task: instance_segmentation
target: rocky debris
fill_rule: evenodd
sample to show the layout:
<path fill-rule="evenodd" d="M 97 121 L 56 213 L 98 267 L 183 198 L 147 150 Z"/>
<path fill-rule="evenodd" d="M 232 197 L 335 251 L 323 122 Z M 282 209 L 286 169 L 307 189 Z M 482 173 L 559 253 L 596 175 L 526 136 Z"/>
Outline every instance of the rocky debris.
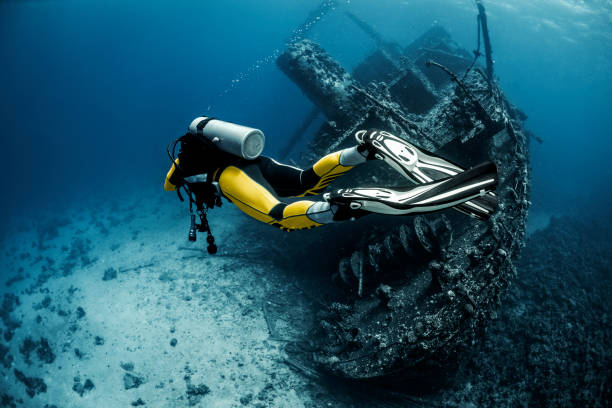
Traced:
<path fill-rule="evenodd" d="M 74 353 L 76 357 L 80 360 L 83 360 L 84 356 L 85 358 L 85 353 L 84 353 L 78 348 L 74 348 Z"/>
<path fill-rule="evenodd" d="M 124 386 L 125 390 L 136 388 L 137 388 L 145 382 L 145 381 L 144 377 L 136 375 L 129 373 L 125 373 L 123 378 Z"/>
<path fill-rule="evenodd" d="M 102 280 L 105 281 L 107 281 L 112 280 L 117 278 L 117 270 L 111 267 L 112 268 L 107 268 L 104 273 Z"/>
<path fill-rule="evenodd" d="M 79 290 L 78 288 L 71 285 L 68 290 L 68 297 L 67 299 L 69 303 L 72 303 L 72 298 L 77 291 Z"/>
<path fill-rule="evenodd" d="M 52 277 L 56 275 L 56 271 L 53 268 L 46 265 L 43 265 L 40 272 L 36 276 L 36 278 L 31 284 L 25 291 L 26 294 L 31 295 L 38 292 L 48 280 Z"/>
<path fill-rule="evenodd" d="M 201 384 L 196 386 L 191 383 L 191 377 L 185 374 L 184 379 L 186 383 L 186 389 L 187 387 L 186 393 L 188 401 L 189 406 L 194 406 L 198 404 L 202 399 L 206 395 L 210 393 L 210 389 L 206 384 Z"/>
<path fill-rule="evenodd" d="M 607 407 L 612 395 L 612 351 L 609 346 L 612 330 L 608 314 L 611 309 L 612 278 L 609 273 L 612 262 L 612 239 L 609 234 L 612 220 L 583 221 L 568 217 L 552 218 L 549 227 L 531 235 L 518 263 L 519 274 L 498 317 L 490 326 L 473 353 L 461 356 L 464 362 L 456 376 L 455 385 L 441 394 L 441 405 L 452 407 L 475 406 L 511 407 L 516 406 L 548 406 Z"/>
<path fill-rule="evenodd" d="M 85 267 L 90 265 L 95 262 L 98 258 L 91 257 L 90 253 L 92 248 L 91 240 L 79 238 L 75 238 L 72 242 L 68 253 L 61 267 L 63 276 L 69 276 L 77 266 Z"/>
<path fill-rule="evenodd" d="M 105 235 L 105 236 L 109 234 L 109 230 L 105 224 L 103 223 L 101 219 L 96 216 L 92 216 L 91 224 L 92 224 L 99 230 L 101 234 Z"/>
<path fill-rule="evenodd" d="M 418 372 L 421 362 L 441 367 L 451 362 L 458 349 L 468 346 L 496 312 L 515 274 L 515 260 L 522 245 L 529 202 L 529 171 L 527 139 L 520 115 L 494 82 L 490 82 L 478 67 L 465 74 L 474 57 L 454 43 L 443 29 L 435 27 L 405 49 L 400 59 L 385 51 L 372 56 L 367 63 L 376 65 L 376 60 L 390 69 L 377 77 L 377 70 L 359 70 L 361 76 L 371 82 L 365 85 L 347 72 L 319 46 L 308 39 L 294 43 L 276 60 L 279 66 L 327 117 L 328 121 L 319 129 L 303 159 L 311 162 L 328 153 L 353 145 L 355 130 L 375 128 L 385 130 L 467 167 L 491 159 L 497 164 L 500 180 L 497 192 L 499 209 L 487 222 L 478 222 L 452 211 L 420 217 L 380 217 L 375 221 L 359 220 L 361 228 L 348 224 L 326 229 L 326 240 L 342 243 L 342 247 L 321 248 L 317 241 L 321 235 L 299 236 L 299 246 L 317 245 L 319 258 L 328 264 L 336 261 L 338 275 L 352 286 L 335 294 L 320 313 L 314 366 L 342 377 L 364 379 L 403 375 L 411 371 Z M 398 184 L 398 174 L 384 166 L 369 166 L 366 171 L 358 168 L 340 180 L 346 186 Z M 445 64 L 463 78 L 455 80 L 440 67 L 427 63 L 430 59 Z M 312 259 L 306 260 L 297 255 L 293 264 L 313 265 Z M 286 237 L 289 248 L 294 238 Z"/>
<path fill-rule="evenodd" d="M 251 402 L 253 398 L 253 394 L 252 393 L 248 393 L 248 394 L 240 398 L 240 403 L 245 406 L 246 406 Z"/>
<path fill-rule="evenodd" d="M 78 376 L 74 377 L 74 383 L 72 389 L 82 398 L 84 394 L 89 392 L 95 388 L 95 386 L 92 380 L 90 379 L 86 379 L 82 384 L 80 378 L 81 377 Z"/>
<path fill-rule="evenodd" d="M 85 310 L 81 307 L 79 307 L 81 306 L 77 307 L 76 312 L 77 319 L 79 319 L 83 318 L 86 314 Z"/>
<path fill-rule="evenodd" d="M 134 367 L 134 363 L 132 362 L 122 362 L 121 361 L 120 366 L 123 370 L 130 372 L 133 371 Z"/>
<path fill-rule="evenodd" d="M 176 278 L 176 277 L 172 272 L 168 271 L 164 271 L 159 275 L 158 279 L 163 282 L 171 282 L 177 279 Z"/>
<path fill-rule="evenodd" d="M 2 364 L 6 369 L 10 368 L 13 361 L 13 357 L 9 354 L 10 349 L 6 346 L 0 343 L 0 364 Z"/>
<path fill-rule="evenodd" d="M 5 286 L 8 287 L 9 287 L 16 283 L 25 279 L 26 279 L 26 277 L 23 273 L 23 267 L 19 268 L 19 273 L 6 281 Z"/>
<path fill-rule="evenodd" d="M 189 406 L 194 406 L 198 404 L 202 398 L 210 392 L 209 387 L 204 384 L 202 384 L 195 386 L 191 384 L 187 384 L 187 389 L 186 394 L 188 398 Z"/>
<path fill-rule="evenodd" d="M 265 406 L 269 406 L 273 403 L 274 399 L 275 389 L 274 385 L 271 383 L 267 383 L 264 387 L 264 388 L 260 390 L 256 396 L 257 400 L 262 402 Z"/>
<path fill-rule="evenodd" d="M 132 402 L 131 405 L 135 407 L 138 406 L 143 406 L 147 404 L 140 398 L 136 399 L 138 400 Z"/>
<path fill-rule="evenodd" d="M 45 243 L 56 238 L 59 236 L 59 229 L 66 226 L 71 224 L 72 220 L 67 217 L 51 217 L 47 218 L 37 225 L 37 236 L 36 247 L 41 251 L 48 248 Z"/>
<path fill-rule="evenodd" d="M 34 305 L 33 308 L 35 310 L 47 309 L 50 305 L 52 300 L 50 296 L 45 296 L 45 298 L 39 303 Z"/>
<path fill-rule="evenodd" d="M 55 355 L 52 350 L 46 338 L 40 338 L 36 352 L 39 360 L 45 363 L 50 364 L 55 360 Z"/>
<path fill-rule="evenodd" d="M 103 337 L 99 336 L 95 336 L 94 340 L 94 344 L 97 346 L 101 346 L 104 345 L 105 341 Z"/>
<path fill-rule="evenodd" d="M 32 399 L 36 395 L 40 393 L 45 393 L 47 390 L 47 386 L 41 378 L 33 377 L 28 377 L 22 372 L 17 369 L 14 369 L 14 373 L 17 380 L 24 384 L 26 388 L 26 392 Z"/>
<path fill-rule="evenodd" d="M 0 405 L 1 407 L 12 408 L 17 408 L 16 402 L 15 398 L 8 394 L 0 393 Z"/>
<path fill-rule="evenodd" d="M 4 324 L 5 328 L 3 335 L 6 341 L 10 341 L 14 335 L 14 331 L 21 326 L 21 322 L 14 319 L 11 315 L 14 310 L 20 305 L 19 297 L 13 294 L 9 293 L 5 293 L 3 299 L 2 304 L 0 308 L 0 318 Z"/>
<path fill-rule="evenodd" d="M 31 364 L 30 356 L 33 351 L 35 351 L 37 356 L 40 361 L 47 364 L 52 364 L 56 357 L 51 348 L 46 338 L 42 337 L 38 341 L 34 341 L 31 337 L 27 336 L 24 340 L 19 350 L 22 355 L 24 356 L 24 360 L 27 364 Z"/>

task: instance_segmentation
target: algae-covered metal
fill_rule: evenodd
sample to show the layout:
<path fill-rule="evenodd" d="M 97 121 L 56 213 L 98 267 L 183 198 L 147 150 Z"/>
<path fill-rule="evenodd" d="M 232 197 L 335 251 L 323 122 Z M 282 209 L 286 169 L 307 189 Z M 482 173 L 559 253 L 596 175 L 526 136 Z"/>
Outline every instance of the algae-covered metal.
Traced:
<path fill-rule="evenodd" d="M 498 166 L 500 181 L 498 189 L 499 209 L 489 221 L 481 222 L 452 211 L 426 216 L 394 218 L 393 222 L 370 228 L 353 229 L 352 249 L 334 252 L 333 247 L 321 254 L 336 259 L 337 275 L 350 285 L 320 312 L 314 340 L 314 361 L 319 368 L 344 377 L 362 379 L 403 375 L 417 368 L 443 366 L 460 346 L 467 344 L 495 313 L 508 286 L 516 274 L 514 261 L 523 243 L 529 195 L 529 170 L 527 137 L 521 121 L 526 117 L 508 101 L 495 82 L 477 67 L 471 69 L 473 58 L 470 53 L 458 46 L 442 28 L 435 27 L 397 54 L 383 47 L 378 49 L 350 74 L 320 46 L 308 39 L 292 43 L 276 63 L 326 116 L 327 121 L 316 134 L 304 159 L 309 160 L 354 143 L 355 130 L 373 128 L 385 130 L 467 167 L 492 159 Z M 394 176 L 386 171 L 354 173 L 351 185 L 392 182 Z M 341 232 L 329 231 L 335 240 L 342 240 Z"/>

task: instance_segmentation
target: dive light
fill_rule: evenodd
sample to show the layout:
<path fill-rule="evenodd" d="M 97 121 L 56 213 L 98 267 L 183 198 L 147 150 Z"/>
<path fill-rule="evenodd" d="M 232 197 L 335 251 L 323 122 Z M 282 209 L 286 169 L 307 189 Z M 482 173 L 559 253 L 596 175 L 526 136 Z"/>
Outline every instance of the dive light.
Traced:
<path fill-rule="evenodd" d="M 207 232 L 207 252 L 212 255 L 217 253 L 218 248 L 215 243 L 215 239 L 210 230 L 210 227 L 207 220 L 205 212 L 199 212 L 200 220 L 200 224 L 196 224 L 196 214 L 191 212 L 190 219 L 190 226 L 188 236 L 189 241 L 193 242 L 197 241 L 197 231 L 203 232 Z"/>
<path fill-rule="evenodd" d="M 192 213 L 190 219 L 191 217 L 190 223 L 190 227 L 189 231 L 188 236 L 189 241 L 194 242 L 197 240 L 196 225 L 195 218 L 195 214 Z"/>

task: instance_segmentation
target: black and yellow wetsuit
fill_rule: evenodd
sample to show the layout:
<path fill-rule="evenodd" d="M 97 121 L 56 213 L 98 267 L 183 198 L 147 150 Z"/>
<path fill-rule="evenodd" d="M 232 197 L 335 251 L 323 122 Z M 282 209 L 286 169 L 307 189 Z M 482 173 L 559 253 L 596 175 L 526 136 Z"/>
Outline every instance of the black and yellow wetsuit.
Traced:
<path fill-rule="evenodd" d="M 242 211 L 255 219 L 288 231 L 316 227 L 333 221 L 333 215 L 329 203 L 323 201 L 301 200 L 287 204 L 283 202 L 279 198 L 292 197 L 305 197 L 318 195 L 334 180 L 358 164 L 366 161 L 365 157 L 354 147 L 326 155 L 306 170 L 280 163 L 269 157 L 261 156 L 254 160 L 234 159 L 226 165 L 222 164 L 211 172 L 213 181 L 217 182 L 222 195 L 233 203 Z M 175 168 L 174 164 L 166 177 L 165 190 L 173 190 L 177 187 L 172 182 Z"/>
<path fill-rule="evenodd" d="M 193 136 L 187 135 L 180 139 L 182 145 L 177 159 L 166 176 L 165 190 L 176 190 L 177 186 L 186 185 L 200 207 L 204 204 L 210 208 L 215 206 L 216 188 L 213 183 L 217 183 L 221 194 L 245 213 L 258 220 L 288 231 L 316 227 L 333 222 L 356 218 L 371 213 L 395 215 L 422 214 L 453 207 L 462 212 L 483 220 L 488 219 L 497 207 L 497 199 L 494 193 L 498 180 L 495 163 L 487 162 L 466 170 L 431 153 L 420 150 L 406 141 L 386 132 L 374 130 L 356 132 L 358 145 L 326 155 L 309 168 L 305 170 L 279 163 L 272 158 L 261 156 L 253 160 L 247 160 L 206 145 Z M 280 200 L 286 197 L 308 197 L 320 194 L 337 178 L 368 159 L 382 160 L 418 185 L 392 188 L 383 187 L 339 189 L 324 195 L 324 199 L 319 201 L 303 200 L 287 203 Z M 188 180 L 205 174 L 206 182 Z"/>

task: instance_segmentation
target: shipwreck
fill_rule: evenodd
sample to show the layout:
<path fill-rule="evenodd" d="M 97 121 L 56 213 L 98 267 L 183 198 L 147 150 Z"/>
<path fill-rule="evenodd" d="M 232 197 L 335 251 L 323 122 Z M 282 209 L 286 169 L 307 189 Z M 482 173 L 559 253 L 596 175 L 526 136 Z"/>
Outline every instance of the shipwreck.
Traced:
<path fill-rule="evenodd" d="M 303 39 L 291 42 L 277 60 L 277 65 L 313 103 L 314 107 L 285 149 L 286 154 L 318 115 L 324 115 L 324 121 L 301 158 L 306 164 L 330 152 L 354 144 L 354 133 L 360 129 L 376 128 L 390 132 L 467 167 L 492 159 L 499 168 L 498 211 L 489 221 L 481 222 L 451 210 L 427 216 L 407 217 L 387 217 L 374 223 L 358 222 L 325 230 L 326 241 L 343 243 L 321 247 L 319 233 L 290 235 L 285 239 L 297 241 L 301 247 L 316 246 L 317 257 L 323 259 L 330 276 L 334 274 L 340 289 L 318 302 L 316 316 L 291 347 L 291 364 L 311 372 L 324 372 L 350 379 L 404 378 L 414 372 L 447 365 L 460 347 L 469 345 L 480 330 L 494 317 L 508 287 L 516 275 L 515 261 L 524 241 L 525 225 L 529 203 L 529 132 L 523 127 L 526 116 L 506 98 L 495 80 L 484 7 L 478 2 L 479 48 L 472 53 L 459 46 L 442 27 L 434 27 L 406 47 L 384 40 L 374 29 L 354 15 L 346 14 L 375 41 L 377 48 L 350 73 L 319 45 L 312 41 Z M 361 186 L 399 183 L 397 175 L 383 166 L 370 166 L 342 178 L 343 185 Z M 481 60 L 481 36 L 484 48 Z"/>

